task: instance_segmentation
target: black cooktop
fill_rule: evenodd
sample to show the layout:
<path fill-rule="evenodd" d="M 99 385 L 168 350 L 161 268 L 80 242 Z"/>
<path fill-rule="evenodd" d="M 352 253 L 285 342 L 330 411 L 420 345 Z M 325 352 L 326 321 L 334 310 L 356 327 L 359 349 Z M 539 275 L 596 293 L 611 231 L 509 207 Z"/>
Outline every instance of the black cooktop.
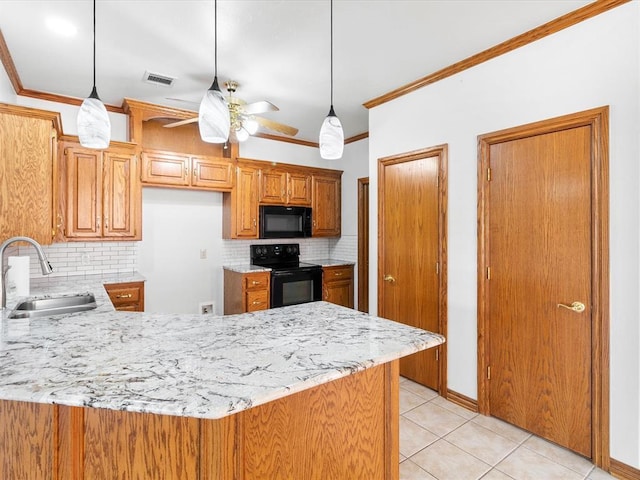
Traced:
<path fill-rule="evenodd" d="M 289 270 L 294 269 L 320 267 L 319 265 L 312 264 L 299 261 L 299 244 L 295 243 L 293 244 L 277 244 L 255 245 L 250 245 L 250 252 L 251 264 L 270 268 L 276 271 Z"/>

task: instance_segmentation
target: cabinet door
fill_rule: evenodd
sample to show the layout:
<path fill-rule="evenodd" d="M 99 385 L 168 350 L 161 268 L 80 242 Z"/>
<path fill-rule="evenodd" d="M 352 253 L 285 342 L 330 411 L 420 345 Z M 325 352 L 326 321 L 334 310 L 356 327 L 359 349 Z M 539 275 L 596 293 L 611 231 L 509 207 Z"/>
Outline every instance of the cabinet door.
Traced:
<path fill-rule="evenodd" d="M 269 308 L 269 290 L 257 290 L 255 291 L 250 291 L 246 292 L 246 306 L 245 311 L 250 312 L 262 310 L 265 310 Z"/>
<path fill-rule="evenodd" d="M 203 157 L 191 157 L 192 173 L 191 185 L 197 187 L 210 188 L 216 190 L 230 190 L 233 185 L 233 166 L 232 162 L 226 159 L 219 159 Z"/>
<path fill-rule="evenodd" d="M 323 267 L 323 300 L 353 309 L 354 303 L 353 265 L 346 265 L 348 266 Z"/>
<path fill-rule="evenodd" d="M 66 197 L 66 206 L 67 210 L 66 219 L 65 237 L 72 238 L 93 238 L 102 236 L 102 151 L 78 148 L 66 148 L 65 153 L 67 186 Z"/>
<path fill-rule="evenodd" d="M 107 237 L 135 237 L 140 227 L 137 221 L 140 199 L 135 156 L 127 153 L 118 153 L 106 151 L 103 155 L 103 173 L 104 177 L 103 202 L 103 223 L 102 236 Z"/>
<path fill-rule="evenodd" d="M 54 197 L 56 171 L 54 139 L 51 120 L 32 118 L 16 114 L 1 113 L 0 121 L 0 238 L 4 239 L 16 236 L 28 236 L 43 244 L 50 244 L 52 240 L 52 226 L 55 230 L 55 218 L 54 209 L 58 201 Z M 20 110 L 20 107 L 2 105 L 2 109 Z"/>
<path fill-rule="evenodd" d="M 236 233 L 237 238 L 258 238 L 258 226 L 257 222 L 258 212 L 258 177 L 259 171 L 257 168 L 245 166 L 237 166 L 236 195 L 235 211 Z"/>
<path fill-rule="evenodd" d="M 286 203 L 287 191 L 287 175 L 285 172 L 270 170 L 262 170 L 260 176 L 260 203 L 267 204 L 282 204 Z"/>
<path fill-rule="evenodd" d="M 294 205 L 307 206 L 311 206 L 311 176 L 303 173 L 288 173 L 287 175 L 288 179 L 287 184 L 288 189 L 287 193 L 288 203 Z"/>
<path fill-rule="evenodd" d="M 143 183 L 150 184 L 173 186 L 187 186 L 190 184 L 189 171 L 190 158 L 186 155 L 182 155 L 166 152 L 148 150 L 142 153 L 142 168 L 141 177 Z"/>
<path fill-rule="evenodd" d="M 103 285 L 110 299 L 116 310 L 123 311 L 144 311 L 144 282 L 129 282 L 127 283 L 107 284 Z"/>
<path fill-rule="evenodd" d="M 313 175 L 313 223 L 312 236 L 319 237 L 327 237 L 340 236 L 341 230 L 341 183 L 340 178 L 328 176 L 317 176 Z"/>

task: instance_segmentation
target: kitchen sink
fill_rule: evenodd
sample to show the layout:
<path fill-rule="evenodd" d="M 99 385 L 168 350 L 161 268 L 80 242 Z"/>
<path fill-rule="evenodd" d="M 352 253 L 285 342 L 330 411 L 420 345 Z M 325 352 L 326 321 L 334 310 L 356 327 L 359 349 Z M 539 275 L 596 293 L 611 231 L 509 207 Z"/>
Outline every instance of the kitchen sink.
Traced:
<path fill-rule="evenodd" d="M 79 312 L 94 309 L 97 307 L 96 301 L 94 295 L 90 293 L 83 293 L 81 294 L 69 295 L 28 300 L 23 301 L 18 304 L 10 314 L 8 318 L 26 318 L 46 316 Z"/>

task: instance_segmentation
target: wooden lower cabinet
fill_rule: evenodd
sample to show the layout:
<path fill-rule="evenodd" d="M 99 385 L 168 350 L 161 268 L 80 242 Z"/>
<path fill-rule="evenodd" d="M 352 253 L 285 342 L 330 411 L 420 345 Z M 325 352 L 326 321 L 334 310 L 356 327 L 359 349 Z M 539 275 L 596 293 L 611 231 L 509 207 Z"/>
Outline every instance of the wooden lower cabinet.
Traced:
<path fill-rule="evenodd" d="M 354 270 L 353 265 L 338 266 L 323 267 L 323 300 L 350 308 L 354 308 L 354 281 L 353 274 Z"/>
<path fill-rule="evenodd" d="M 219 419 L 213 420 L 57 405 L 50 405 L 1 400 L 0 406 L 0 478 L 16 480 L 92 480 L 115 479 L 194 480 L 352 479 L 393 480 L 399 479 L 399 378 L 398 361 L 394 361 Z"/>
<path fill-rule="evenodd" d="M 127 282 L 125 283 L 105 284 L 104 287 L 110 299 L 116 310 L 121 311 L 133 311 L 144 312 L 144 282 Z"/>
<path fill-rule="evenodd" d="M 241 273 L 225 269 L 224 272 L 224 315 L 249 312 L 270 309 L 270 272 Z"/>

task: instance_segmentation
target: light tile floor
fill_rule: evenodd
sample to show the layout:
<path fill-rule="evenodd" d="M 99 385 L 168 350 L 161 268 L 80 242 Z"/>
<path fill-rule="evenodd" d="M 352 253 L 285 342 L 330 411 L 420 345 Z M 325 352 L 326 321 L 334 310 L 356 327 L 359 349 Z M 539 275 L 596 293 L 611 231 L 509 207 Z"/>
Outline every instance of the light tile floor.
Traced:
<path fill-rule="evenodd" d="M 598 480 L 615 479 L 607 473 L 597 468 L 588 460 L 567 450 L 495 418 L 479 415 L 439 397 L 434 391 L 401 377 L 400 392 L 400 480 L 541 480 Z"/>

